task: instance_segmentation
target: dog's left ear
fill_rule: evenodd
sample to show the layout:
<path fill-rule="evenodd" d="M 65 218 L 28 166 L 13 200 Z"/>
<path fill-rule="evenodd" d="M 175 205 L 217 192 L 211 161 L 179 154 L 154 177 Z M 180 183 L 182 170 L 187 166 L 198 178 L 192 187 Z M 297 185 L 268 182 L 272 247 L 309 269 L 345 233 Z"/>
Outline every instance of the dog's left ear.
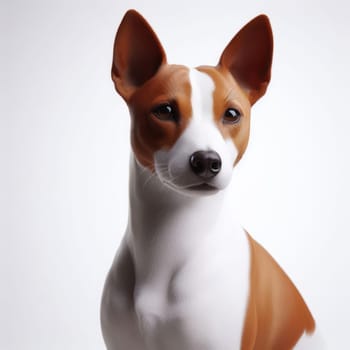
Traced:
<path fill-rule="evenodd" d="M 145 19 L 135 10 L 129 10 L 125 15 L 118 29 L 115 39 L 112 68 L 112 76 L 116 89 L 126 101 L 135 90 L 156 74 L 161 65 L 166 63 L 166 56 L 163 48 L 155 33 Z"/>
<path fill-rule="evenodd" d="M 270 80 L 273 49 L 273 40 L 272 31 L 268 17 L 264 15 L 260 15 L 244 26 L 226 47 L 222 54 L 219 62 L 219 66 L 228 69 L 233 76 L 247 94 L 247 95 L 252 106 L 260 97 L 264 95 Z"/>

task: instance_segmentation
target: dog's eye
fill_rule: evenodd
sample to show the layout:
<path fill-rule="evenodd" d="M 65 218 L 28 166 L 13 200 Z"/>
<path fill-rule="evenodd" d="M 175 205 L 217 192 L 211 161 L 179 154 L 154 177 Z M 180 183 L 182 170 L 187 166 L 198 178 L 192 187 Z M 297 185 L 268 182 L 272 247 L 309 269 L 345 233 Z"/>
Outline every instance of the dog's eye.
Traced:
<path fill-rule="evenodd" d="M 178 121 L 178 115 L 176 107 L 170 104 L 166 103 L 157 106 L 152 109 L 152 114 L 157 118 L 163 121 Z"/>
<path fill-rule="evenodd" d="M 237 109 L 233 108 L 228 108 L 225 112 L 223 116 L 223 123 L 226 124 L 236 124 L 240 121 L 241 117 L 241 114 Z"/>

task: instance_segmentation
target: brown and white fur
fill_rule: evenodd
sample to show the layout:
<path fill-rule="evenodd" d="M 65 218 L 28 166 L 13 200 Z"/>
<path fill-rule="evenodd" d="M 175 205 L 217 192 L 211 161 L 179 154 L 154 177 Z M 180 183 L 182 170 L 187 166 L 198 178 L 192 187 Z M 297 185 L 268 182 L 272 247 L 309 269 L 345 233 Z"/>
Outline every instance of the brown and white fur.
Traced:
<path fill-rule="evenodd" d="M 232 211 L 231 198 L 227 195 L 233 170 L 245 151 L 249 136 L 251 106 L 264 94 L 269 83 L 273 46 L 272 33 L 268 17 L 260 15 L 247 24 L 231 41 L 223 52 L 217 66 L 202 66 L 192 69 L 185 66 L 168 64 L 162 46 L 148 23 L 134 10 L 127 12 L 120 25 L 115 40 L 112 74 L 116 89 L 128 105 L 131 117 L 130 201 L 128 227 L 107 278 L 101 304 L 101 320 L 104 339 L 108 350 L 271 350 L 293 349 L 305 333 L 313 333 L 315 326 L 314 319 L 299 292 L 284 272 L 264 248 L 242 229 Z"/>

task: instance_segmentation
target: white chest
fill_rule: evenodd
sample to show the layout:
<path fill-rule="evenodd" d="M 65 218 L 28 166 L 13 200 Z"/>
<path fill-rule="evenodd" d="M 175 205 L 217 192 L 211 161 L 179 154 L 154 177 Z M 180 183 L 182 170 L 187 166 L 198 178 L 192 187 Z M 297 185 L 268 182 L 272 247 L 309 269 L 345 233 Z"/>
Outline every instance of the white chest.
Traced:
<path fill-rule="evenodd" d="M 136 296 L 136 310 L 144 338 L 151 349 L 162 350 L 166 349 L 171 350 L 201 350 L 205 349 L 214 350 L 240 349 L 240 345 L 249 290 L 249 250 L 247 238 L 242 229 L 235 227 L 228 223 L 221 223 L 215 226 L 211 235 L 206 235 L 193 251 L 188 259 L 180 260 L 174 266 L 165 260 L 162 266 L 169 266 L 168 272 L 162 269 L 156 269 L 141 283 L 137 285 Z M 176 245 L 172 251 L 171 256 L 176 255 Z"/>

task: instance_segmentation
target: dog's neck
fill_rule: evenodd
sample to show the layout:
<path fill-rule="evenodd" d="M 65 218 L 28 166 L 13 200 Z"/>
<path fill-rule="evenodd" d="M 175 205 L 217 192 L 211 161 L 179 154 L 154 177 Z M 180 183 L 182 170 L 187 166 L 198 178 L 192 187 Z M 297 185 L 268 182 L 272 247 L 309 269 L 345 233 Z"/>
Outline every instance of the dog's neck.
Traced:
<path fill-rule="evenodd" d="M 213 228 L 220 222 L 226 222 L 223 218 L 225 209 L 226 190 L 207 196 L 192 196 L 179 193 L 169 188 L 161 182 L 157 176 L 141 166 L 132 155 L 130 166 L 130 181 L 129 188 L 130 200 L 128 234 L 129 243 L 135 260 L 136 269 L 147 270 L 155 274 L 154 268 L 163 270 L 163 265 L 173 266 L 186 259 L 193 249 L 206 239 L 214 232 Z M 234 219 L 231 214 L 230 220 Z"/>

